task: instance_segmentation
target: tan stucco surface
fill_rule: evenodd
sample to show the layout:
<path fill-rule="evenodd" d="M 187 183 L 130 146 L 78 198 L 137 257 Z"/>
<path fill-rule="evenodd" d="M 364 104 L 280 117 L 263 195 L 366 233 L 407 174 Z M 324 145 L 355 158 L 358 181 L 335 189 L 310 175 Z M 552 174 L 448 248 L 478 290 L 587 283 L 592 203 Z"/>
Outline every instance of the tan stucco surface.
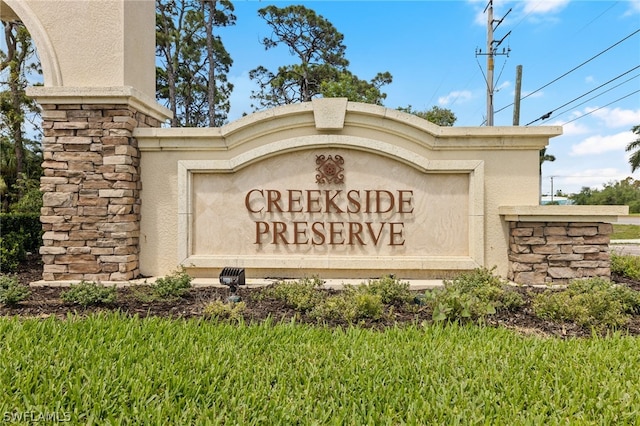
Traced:
<path fill-rule="evenodd" d="M 153 100 L 155 95 L 155 4 L 152 0 L 0 0 L 0 6 L 3 16 L 16 16 L 22 20 L 31 34 L 41 59 L 45 87 L 112 87 L 131 86 Z"/>
<path fill-rule="evenodd" d="M 174 268 L 179 263 L 209 272 L 226 265 L 245 267 L 249 273 L 295 276 L 329 268 L 346 276 L 405 270 L 407 277 L 419 278 L 478 266 L 497 267 L 499 273 L 507 274 L 507 226 L 498 212 L 499 205 L 535 205 L 538 201 L 538 151 L 548 143 L 548 138 L 560 133 L 560 128 L 441 128 L 411 115 L 371 105 L 325 99 L 310 103 L 283 107 L 249 116 L 222 128 L 208 129 L 136 129 L 135 134 L 142 153 L 141 163 L 142 177 L 141 272 L 148 275 L 158 275 Z M 255 226 L 247 215 L 243 197 L 249 188 L 315 189 L 312 167 L 308 164 L 317 154 L 343 153 L 352 163 L 346 174 L 348 188 L 413 189 L 423 204 L 411 220 L 416 221 L 402 253 L 389 248 L 343 248 L 323 251 L 311 248 L 265 246 L 255 251 Z M 229 249 L 225 254 L 221 241 L 212 241 L 222 235 L 229 240 Z"/>
<path fill-rule="evenodd" d="M 536 205 L 532 206 L 528 205 L 520 206 L 505 205 L 500 207 L 499 211 L 506 221 L 515 222 L 578 222 L 601 223 L 614 223 L 618 221 L 619 216 L 626 216 L 629 212 L 629 206 L 599 205 L 565 205 L 561 206 L 547 205 Z"/>

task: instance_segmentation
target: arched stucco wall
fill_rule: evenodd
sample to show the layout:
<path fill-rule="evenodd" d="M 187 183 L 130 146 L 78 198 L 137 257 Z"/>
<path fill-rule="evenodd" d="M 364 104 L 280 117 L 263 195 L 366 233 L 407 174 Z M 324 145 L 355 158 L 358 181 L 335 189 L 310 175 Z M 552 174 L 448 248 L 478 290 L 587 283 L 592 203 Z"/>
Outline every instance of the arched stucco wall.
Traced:
<path fill-rule="evenodd" d="M 514 127 L 474 128 L 443 128 L 411 115 L 377 106 L 348 102 L 344 99 L 320 99 L 309 103 L 286 106 L 248 116 L 221 128 L 203 129 L 137 129 L 134 133 L 141 151 L 142 184 L 141 271 L 147 275 L 163 275 L 180 263 L 194 268 L 194 274 L 214 274 L 215 269 L 225 265 L 247 268 L 249 275 L 275 273 L 273 265 L 280 265 L 284 275 L 327 269 L 350 276 L 393 267 L 404 269 L 412 277 L 427 276 L 431 273 L 469 269 L 479 265 L 498 266 L 500 274 L 507 274 L 508 229 L 498 212 L 498 206 L 536 204 L 538 196 L 538 151 L 547 144 L 549 138 L 562 132 L 560 128 L 518 128 Z M 194 202 L 199 185 L 193 183 L 203 175 L 218 176 L 223 180 L 234 175 L 266 188 L 274 174 L 264 169 L 281 165 L 283 176 L 287 176 L 289 166 L 299 161 L 301 153 L 309 152 L 307 159 L 317 153 L 329 153 L 333 150 L 351 153 L 354 161 L 361 155 L 377 164 L 396 165 L 397 173 L 422 174 L 427 180 L 447 175 L 468 176 L 468 214 L 469 245 L 466 252 L 458 256 L 398 256 L 395 263 L 391 257 L 351 258 L 347 256 L 312 256 L 291 254 L 287 257 L 270 256 L 202 255 L 192 250 L 191 228 L 195 213 Z M 229 213 L 229 238 L 244 225 L 234 221 L 242 213 L 243 205 Z M 376 185 L 375 172 L 393 178 L 386 170 L 370 170 L 368 181 L 359 183 L 350 181 L 349 185 Z M 290 188 L 312 184 L 308 177 L 302 182 L 293 177 Z"/>
<path fill-rule="evenodd" d="M 0 9 L 9 8 L 23 22 L 30 33 L 37 50 L 38 55 L 41 63 L 43 73 L 44 85 L 50 87 L 63 86 L 63 79 L 55 49 L 43 25 L 28 3 L 23 0 L 0 0 Z M 2 13 L 10 16 L 10 11 L 5 11 Z"/>
<path fill-rule="evenodd" d="M 83 1 L 51 0 L 0 0 L 0 7 L 12 10 L 5 13 L 10 16 L 12 11 L 23 22 L 31 34 L 41 59 L 44 77 L 44 88 L 112 88 L 131 87 L 149 99 L 155 99 L 155 3 L 151 1 L 109 0 Z M 73 90 L 72 96 L 82 95 L 81 90 Z"/>

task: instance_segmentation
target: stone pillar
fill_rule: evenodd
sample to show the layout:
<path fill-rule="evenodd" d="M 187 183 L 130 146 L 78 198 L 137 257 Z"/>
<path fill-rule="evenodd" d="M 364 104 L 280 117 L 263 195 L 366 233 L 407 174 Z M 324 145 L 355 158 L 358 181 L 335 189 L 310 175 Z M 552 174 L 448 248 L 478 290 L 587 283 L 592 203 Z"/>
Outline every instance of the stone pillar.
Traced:
<path fill-rule="evenodd" d="M 94 281 L 122 281 L 136 278 L 139 274 L 140 197 L 141 186 L 139 165 L 140 155 L 136 140 L 131 136 L 135 127 L 160 127 L 160 122 L 156 114 L 143 113 L 123 99 L 120 103 L 49 103 L 41 99 L 43 123 L 44 176 L 40 179 L 44 205 L 41 214 L 44 232 L 41 250 L 44 265 L 43 280 L 49 281 L 89 280 Z"/>
<path fill-rule="evenodd" d="M 509 243 L 509 279 L 521 284 L 546 284 L 554 282 L 565 282 L 579 278 L 601 277 L 607 279 L 611 276 L 609 248 L 610 234 L 614 231 L 611 223 L 565 222 L 510 222 Z"/>

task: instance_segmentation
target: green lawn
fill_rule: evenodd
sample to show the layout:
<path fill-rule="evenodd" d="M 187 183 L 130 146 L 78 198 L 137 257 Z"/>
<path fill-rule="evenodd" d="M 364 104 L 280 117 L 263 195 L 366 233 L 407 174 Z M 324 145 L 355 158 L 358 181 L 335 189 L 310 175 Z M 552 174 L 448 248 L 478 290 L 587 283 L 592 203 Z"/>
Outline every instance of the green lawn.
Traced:
<path fill-rule="evenodd" d="M 613 224 L 613 233 L 610 238 L 613 240 L 624 239 L 640 239 L 640 225 L 633 225 Z"/>
<path fill-rule="evenodd" d="M 292 324 L 232 325 L 201 320 L 137 319 L 111 314 L 61 320 L 0 318 L 0 414 L 18 416 L 25 412 L 54 413 L 70 418 L 72 424 L 143 424 L 147 425 L 186 424 L 372 424 L 637 424 L 640 414 L 640 339 L 618 335 L 605 338 L 566 340 L 522 336 L 508 330 L 473 326 L 422 326 L 375 331 L 358 328 L 333 329 Z"/>

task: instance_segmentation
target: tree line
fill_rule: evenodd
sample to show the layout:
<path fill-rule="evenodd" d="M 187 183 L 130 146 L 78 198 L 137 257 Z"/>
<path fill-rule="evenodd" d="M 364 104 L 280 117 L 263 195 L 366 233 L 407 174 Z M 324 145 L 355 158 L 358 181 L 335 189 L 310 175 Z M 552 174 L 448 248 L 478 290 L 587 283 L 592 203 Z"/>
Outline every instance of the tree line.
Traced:
<path fill-rule="evenodd" d="M 220 126 L 226 123 L 230 108 L 229 97 L 234 86 L 226 79 L 233 61 L 220 36 L 215 34 L 215 29 L 235 25 L 234 4 L 229 0 L 163 0 L 157 2 L 156 25 L 156 51 L 160 64 L 157 68 L 157 99 L 166 104 L 173 113 L 172 126 L 199 127 Z M 387 71 L 379 72 L 370 80 L 362 79 L 350 71 L 343 34 L 339 32 L 331 22 L 311 9 L 300 5 L 292 5 L 281 8 L 271 5 L 258 10 L 258 14 L 270 29 L 272 34 L 260 41 L 266 50 L 284 46 L 296 60 L 295 64 L 281 66 L 272 70 L 260 65 L 250 71 L 249 76 L 258 86 L 251 94 L 253 112 L 282 105 L 309 101 L 317 97 L 345 97 L 352 101 L 383 105 L 386 94 L 382 91 L 383 87 L 392 83 L 394 77 Z M 427 111 L 415 111 L 410 106 L 400 109 L 418 115 L 439 125 L 452 126 L 456 119 L 453 111 L 435 106 Z"/>

